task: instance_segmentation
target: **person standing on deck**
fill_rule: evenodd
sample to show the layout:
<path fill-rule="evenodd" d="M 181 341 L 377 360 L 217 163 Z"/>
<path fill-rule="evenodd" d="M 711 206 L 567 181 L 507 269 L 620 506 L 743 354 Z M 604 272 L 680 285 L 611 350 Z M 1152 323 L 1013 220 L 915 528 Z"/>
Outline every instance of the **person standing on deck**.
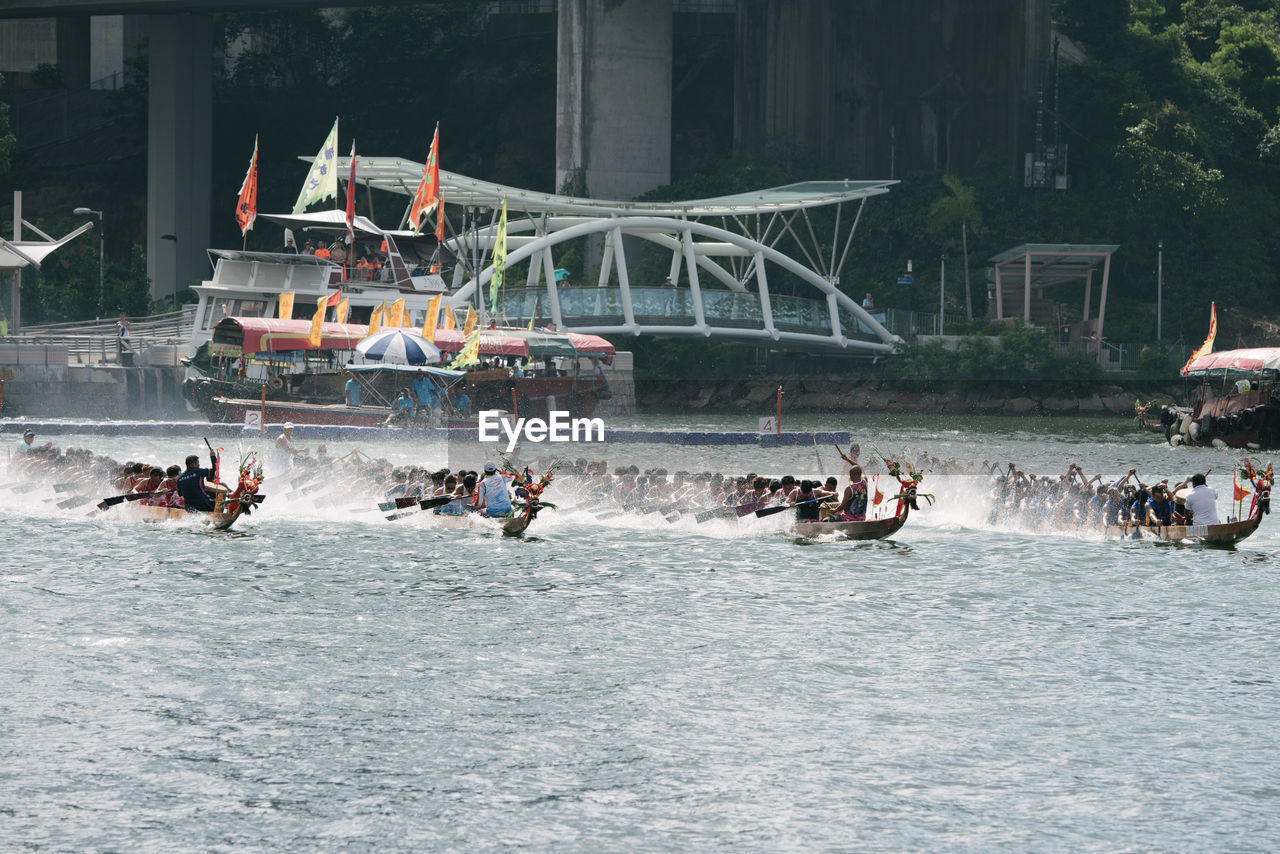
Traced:
<path fill-rule="evenodd" d="M 345 372 L 347 377 L 344 387 L 345 400 L 345 404 L 350 407 L 358 407 L 360 404 L 360 395 L 361 387 L 354 375 L 349 372 Z"/>

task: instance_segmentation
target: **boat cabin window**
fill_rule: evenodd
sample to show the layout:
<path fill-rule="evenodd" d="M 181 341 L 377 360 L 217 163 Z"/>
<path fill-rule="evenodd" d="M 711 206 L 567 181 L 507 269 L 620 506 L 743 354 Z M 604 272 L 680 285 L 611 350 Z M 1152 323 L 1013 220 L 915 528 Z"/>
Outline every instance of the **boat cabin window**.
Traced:
<path fill-rule="evenodd" d="M 266 300 L 240 299 L 215 298 L 208 301 L 202 321 L 202 327 L 209 330 L 222 319 L 229 316 L 244 317 L 264 317 L 267 304 Z"/>

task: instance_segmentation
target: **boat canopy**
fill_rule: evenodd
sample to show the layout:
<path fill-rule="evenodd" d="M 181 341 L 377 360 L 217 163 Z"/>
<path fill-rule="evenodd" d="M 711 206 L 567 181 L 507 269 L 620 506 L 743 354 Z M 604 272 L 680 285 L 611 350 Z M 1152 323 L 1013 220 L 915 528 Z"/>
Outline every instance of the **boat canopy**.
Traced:
<path fill-rule="evenodd" d="M 1207 376 L 1215 372 L 1229 372 L 1255 374 L 1280 371 L 1280 348 L 1250 348 L 1209 353 L 1196 359 L 1189 364 L 1184 372 L 1187 376 Z"/>
<path fill-rule="evenodd" d="M 354 350 L 359 341 L 368 336 L 368 326 L 360 324 L 342 324 L 326 322 L 321 325 L 321 344 L 317 349 L 309 346 L 311 321 L 241 317 L 226 317 L 214 327 L 210 350 L 215 355 L 238 355 L 242 353 L 273 352 L 307 350 Z"/>
<path fill-rule="evenodd" d="M 420 371 L 432 376 L 453 380 L 466 377 L 466 372 L 446 369 L 433 366 L 423 366 L 388 364 L 366 364 L 362 365 L 348 364 L 345 369 L 359 375 L 385 372 L 414 375 Z"/>
<path fill-rule="evenodd" d="M 610 361 L 615 354 L 615 348 L 610 342 L 600 336 L 582 333 L 566 332 L 564 334 L 573 345 L 578 355 L 583 356 L 604 358 L 606 362 Z"/>
<path fill-rule="evenodd" d="M 497 332 L 482 332 L 479 339 L 479 354 L 489 356 L 509 356 L 526 357 L 530 356 L 529 342 L 524 339 Z M 455 353 L 461 350 L 467 338 L 460 329 L 447 330 L 437 329 L 434 334 L 433 343 L 443 352 Z"/>

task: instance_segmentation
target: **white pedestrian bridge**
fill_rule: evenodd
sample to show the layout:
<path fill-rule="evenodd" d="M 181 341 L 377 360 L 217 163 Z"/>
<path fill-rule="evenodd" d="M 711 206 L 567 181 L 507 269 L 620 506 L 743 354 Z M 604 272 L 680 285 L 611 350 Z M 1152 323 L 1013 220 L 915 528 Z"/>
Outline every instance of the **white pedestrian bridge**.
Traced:
<path fill-rule="evenodd" d="M 487 182 L 441 170 L 441 193 L 445 206 L 444 258 L 455 260 L 449 301 L 456 309 L 473 303 L 484 317 L 511 324 L 554 323 L 557 328 L 589 333 L 701 337 L 756 342 L 771 349 L 879 355 L 891 353 L 903 342 L 838 286 L 865 203 L 871 197 L 886 193 L 894 181 L 811 181 L 716 198 L 676 202 L 624 202 L 542 193 Z M 357 156 L 357 183 L 413 198 L 424 165 L 400 158 Z M 590 283 L 557 281 L 557 255 L 595 239 L 600 262 L 598 278 Z M 493 250 L 498 234 L 498 212 L 505 199 L 508 210 L 506 275 L 495 301 L 489 298 Z M 529 262 L 523 281 L 514 281 L 511 273 Z M 660 273 L 653 275 L 653 250 L 663 259 Z M 339 158 L 338 173 L 348 174 L 350 159 Z M 647 263 L 629 263 L 629 255 L 643 253 Z M 651 271 L 638 280 L 636 267 Z M 407 223 L 407 204 L 399 228 Z"/>

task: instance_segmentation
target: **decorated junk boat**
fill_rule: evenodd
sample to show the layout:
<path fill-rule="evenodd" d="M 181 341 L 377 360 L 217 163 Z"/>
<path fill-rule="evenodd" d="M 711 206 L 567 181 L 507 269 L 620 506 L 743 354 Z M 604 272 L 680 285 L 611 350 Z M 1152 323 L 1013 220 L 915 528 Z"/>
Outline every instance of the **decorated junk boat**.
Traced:
<path fill-rule="evenodd" d="M 322 322 L 320 347 L 308 348 L 311 321 L 229 317 L 218 322 L 201 358 L 188 360 L 188 366 L 199 373 L 184 382 L 184 393 L 191 403 L 213 421 L 243 422 L 245 412 L 268 410 L 265 421 L 372 426 L 383 422 L 405 376 L 421 370 L 432 379 L 441 398 L 447 400 L 460 389 L 466 389 L 473 409 L 513 409 L 523 415 L 545 415 L 552 409 L 569 411 L 573 417 L 588 417 L 609 390 L 600 364 L 611 361 L 615 348 L 599 336 L 520 329 L 486 329 L 478 336 L 478 357 L 495 365 L 478 370 L 452 371 L 428 365 L 356 364 L 358 343 L 368 336 L 368 325 Z M 374 406 L 345 407 L 342 368 L 351 369 L 363 387 L 363 398 L 374 402 Z M 433 343 L 444 354 L 456 353 L 464 347 L 467 338 L 457 330 L 436 330 Z M 529 370 L 495 366 L 508 361 L 529 364 Z"/>

